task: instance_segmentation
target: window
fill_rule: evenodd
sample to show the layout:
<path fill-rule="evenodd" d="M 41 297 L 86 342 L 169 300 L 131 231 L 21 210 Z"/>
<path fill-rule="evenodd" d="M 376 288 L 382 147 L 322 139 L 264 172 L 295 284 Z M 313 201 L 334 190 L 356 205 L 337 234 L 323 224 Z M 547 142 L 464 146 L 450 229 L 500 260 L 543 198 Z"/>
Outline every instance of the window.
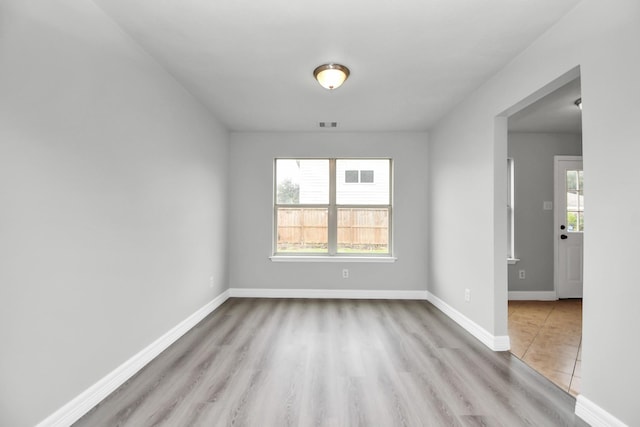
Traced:
<path fill-rule="evenodd" d="M 567 232 L 584 232 L 584 215 L 583 174 L 583 170 L 566 170 L 566 187 L 567 193 L 566 212 Z"/>
<path fill-rule="evenodd" d="M 354 170 L 346 170 L 344 175 L 345 177 L 345 183 L 374 183 L 374 170 L 360 170 L 362 171 Z"/>
<path fill-rule="evenodd" d="M 512 158 L 508 158 L 507 161 L 507 245 L 508 248 L 507 259 L 515 259 L 515 250 L 514 227 L 514 190 L 515 192 L 514 183 L 514 163 Z"/>
<path fill-rule="evenodd" d="M 345 183 L 358 183 L 359 181 L 359 171 L 355 170 L 348 170 L 346 171 L 345 172 Z"/>
<path fill-rule="evenodd" d="M 391 202 L 392 174 L 391 159 L 275 159 L 274 247 L 274 255 L 391 256 L 391 223 L 392 209 Z M 368 184 L 362 186 L 354 183 Z"/>
<path fill-rule="evenodd" d="M 360 173 L 360 182 L 363 183 L 373 183 L 374 181 L 374 171 L 372 170 L 361 170 Z"/>

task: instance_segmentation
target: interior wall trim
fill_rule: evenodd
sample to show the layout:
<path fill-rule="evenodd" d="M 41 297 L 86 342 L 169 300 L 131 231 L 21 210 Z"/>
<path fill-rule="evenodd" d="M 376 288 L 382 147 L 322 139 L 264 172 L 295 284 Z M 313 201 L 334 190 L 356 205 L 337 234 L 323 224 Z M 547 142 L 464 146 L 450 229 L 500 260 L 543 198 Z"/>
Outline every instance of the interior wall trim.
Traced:
<path fill-rule="evenodd" d="M 494 351 L 508 351 L 510 348 L 510 340 L 508 335 L 502 336 L 495 336 L 460 312 L 436 296 L 428 292 L 428 301 L 457 323 L 472 335 L 488 347 Z"/>
<path fill-rule="evenodd" d="M 587 398 L 582 395 L 578 395 L 576 401 L 575 414 L 593 427 L 629 427 L 625 423 L 620 420 Z"/>
<path fill-rule="evenodd" d="M 229 298 L 229 294 L 227 290 L 188 317 L 138 353 L 133 356 L 93 385 L 35 426 L 38 427 L 68 427 L 79 419 L 119 387 L 156 357 L 217 308 Z"/>
<path fill-rule="evenodd" d="M 543 301 L 554 301 L 559 300 L 555 291 L 508 291 L 508 300 L 520 300 Z"/>
<path fill-rule="evenodd" d="M 266 289 L 244 288 L 231 288 L 229 291 L 229 297 L 248 298 L 292 298 L 315 299 L 394 299 L 423 300 L 427 299 L 427 291 L 417 290 L 355 290 L 333 289 Z"/>

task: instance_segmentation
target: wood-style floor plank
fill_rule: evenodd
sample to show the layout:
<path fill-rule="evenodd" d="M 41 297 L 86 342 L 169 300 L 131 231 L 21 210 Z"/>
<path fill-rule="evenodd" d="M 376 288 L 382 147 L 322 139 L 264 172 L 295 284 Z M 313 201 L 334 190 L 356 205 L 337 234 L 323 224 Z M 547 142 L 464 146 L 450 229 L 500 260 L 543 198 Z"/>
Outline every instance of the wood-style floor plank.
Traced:
<path fill-rule="evenodd" d="M 507 352 L 492 352 L 429 303 L 422 301 L 274 299 L 230 299 L 213 313 L 77 422 L 75 426 L 441 426 L 587 426 L 573 414 L 576 400 Z"/>

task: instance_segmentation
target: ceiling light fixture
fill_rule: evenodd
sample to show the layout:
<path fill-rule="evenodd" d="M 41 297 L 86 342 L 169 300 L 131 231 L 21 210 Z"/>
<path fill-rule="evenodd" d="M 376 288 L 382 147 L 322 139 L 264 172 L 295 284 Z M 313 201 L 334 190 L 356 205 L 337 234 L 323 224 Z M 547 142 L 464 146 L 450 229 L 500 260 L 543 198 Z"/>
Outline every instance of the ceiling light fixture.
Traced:
<path fill-rule="evenodd" d="M 577 99 L 574 103 L 581 111 L 582 109 L 582 102 L 580 97 L 579 99 Z"/>
<path fill-rule="evenodd" d="M 324 64 L 317 67 L 313 72 L 314 76 L 321 86 L 329 90 L 332 90 L 340 87 L 349 76 L 350 72 L 347 67 L 339 64 L 329 63 L 331 64 Z"/>

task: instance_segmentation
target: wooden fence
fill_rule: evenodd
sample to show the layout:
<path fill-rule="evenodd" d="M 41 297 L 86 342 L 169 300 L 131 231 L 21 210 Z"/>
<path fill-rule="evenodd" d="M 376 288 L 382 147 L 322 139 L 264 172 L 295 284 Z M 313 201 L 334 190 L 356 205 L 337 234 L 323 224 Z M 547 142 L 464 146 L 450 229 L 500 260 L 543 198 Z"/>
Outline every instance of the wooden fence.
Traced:
<path fill-rule="evenodd" d="M 387 208 L 338 208 L 338 244 L 341 249 L 370 250 L 386 250 L 388 244 L 389 230 L 388 232 L 389 217 Z M 328 213 L 326 208 L 279 208 L 278 213 L 278 250 L 299 250 L 303 248 L 326 248 L 328 233 Z"/>

